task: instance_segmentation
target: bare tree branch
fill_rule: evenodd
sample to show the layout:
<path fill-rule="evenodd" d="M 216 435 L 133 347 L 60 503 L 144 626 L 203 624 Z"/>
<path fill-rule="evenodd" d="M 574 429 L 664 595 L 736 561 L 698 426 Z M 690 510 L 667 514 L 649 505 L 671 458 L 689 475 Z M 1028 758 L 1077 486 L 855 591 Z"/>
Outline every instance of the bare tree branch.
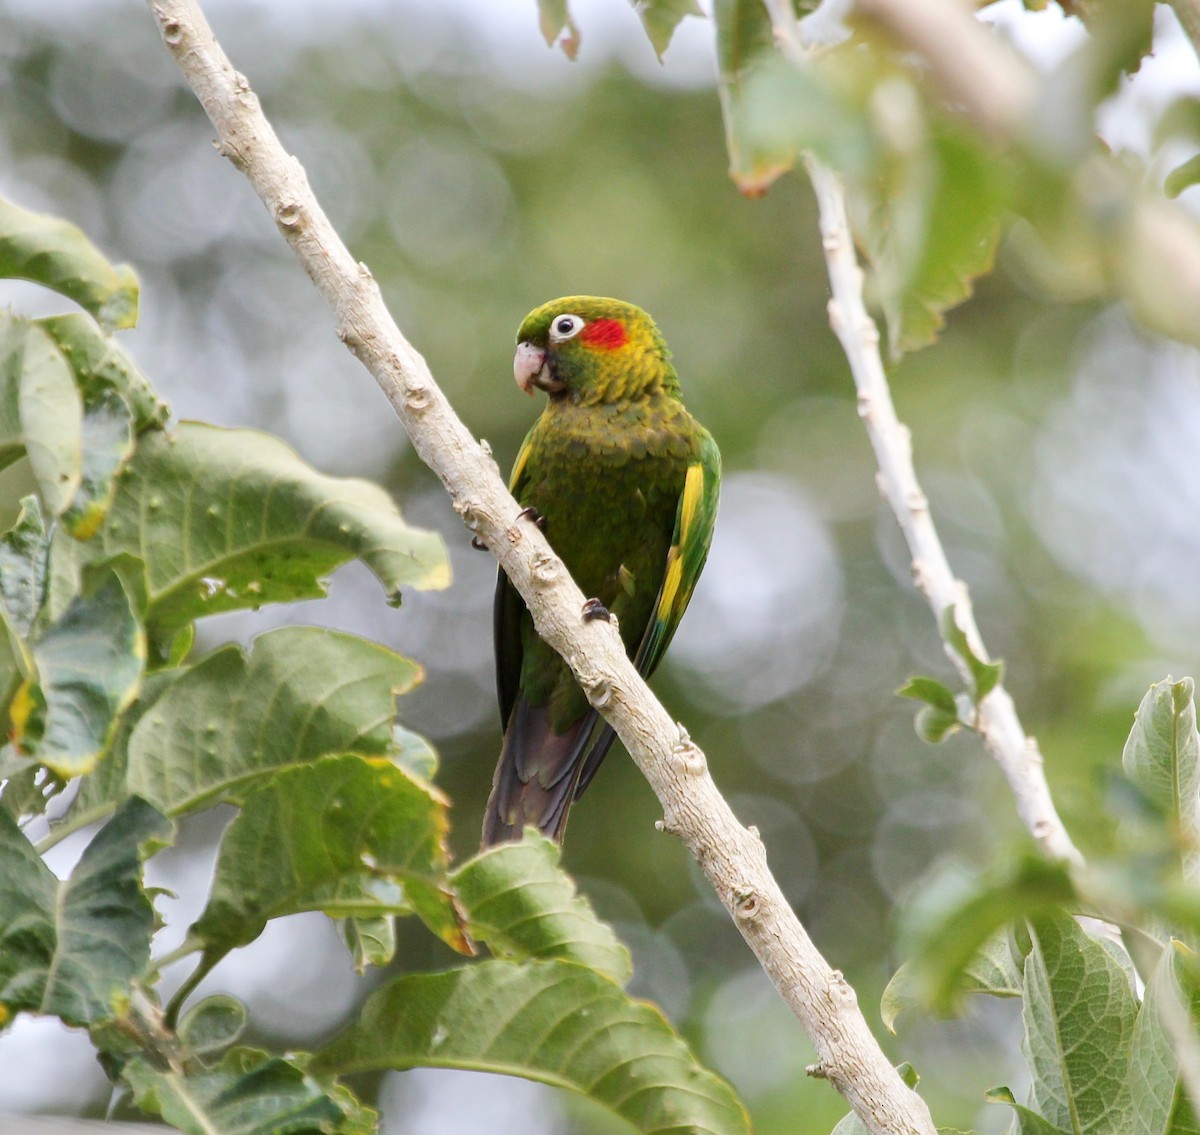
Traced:
<path fill-rule="evenodd" d="M 929 603 L 941 631 L 944 612 L 951 608 L 975 655 L 986 660 L 988 656 L 975 621 L 967 587 L 952 572 L 913 465 L 910 430 L 897 418 L 879 349 L 879 330 L 864 306 L 861 272 L 846 216 L 843 188 L 837 174 L 811 156 L 805 159 L 818 201 L 821 235 L 831 286 L 830 323 L 846 354 L 857 390 L 859 412 L 877 457 L 879 489 L 896 516 L 911 553 L 914 582 Z M 1010 786 L 1022 822 L 1048 856 L 1079 866 L 1084 862 L 1057 813 L 1044 775 L 1042 758 L 1035 739 L 1025 734 L 1010 695 L 999 683 L 979 704 L 975 725 Z M 790 0 L 766 0 L 780 50 L 798 67 L 807 63 Z M 945 638 L 945 651 L 968 685 L 972 678 L 966 662 Z M 869 0 L 875 10 L 889 0 Z M 958 8 L 946 0 L 946 8 Z"/>
<path fill-rule="evenodd" d="M 246 79 L 234 71 L 194 0 L 148 0 L 164 40 L 216 129 L 220 151 L 244 172 L 338 320 L 338 335 L 375 377 L 408 432 L 419 455 L 442 480 L 465 523 L 490 547 L 532 612 L 538 633 L 566 659 L 592 702 L 612 724 L 663 804 L 662 829 L 679 836 L 697 861 L 780 994 L 804 1024 L 817 1050 L 819 1062 L 810 1072 L 833 1082 L 873 1134 L 934 1135 L 926 1103 L 904 1084 L 870 1032 L 848 983 L 822 959 L 770 873 L 759 833 L 740 826 L 709 775 L 704 755 L 655 699 L 626 656 L 615 627 L 582 620 L 583 596 L 535 526 L 522 520 L 490 454 L 456 417 L 425 363 L 392 321 L 369 270 L 353 259 L 316 201 L 300 164 L 282 148 Z"/>

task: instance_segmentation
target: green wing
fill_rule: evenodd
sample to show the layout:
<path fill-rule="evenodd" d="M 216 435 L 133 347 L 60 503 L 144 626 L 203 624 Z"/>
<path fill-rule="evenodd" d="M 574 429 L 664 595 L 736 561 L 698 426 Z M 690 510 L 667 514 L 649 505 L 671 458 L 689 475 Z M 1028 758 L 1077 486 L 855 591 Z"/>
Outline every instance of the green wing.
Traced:
<path fill-rule="evenodd" d="M 668 553 L 664 576 L 651 619 L 633 660 L 643 677 L 650 677 L 667 648 L 689 602 L 709 552 L 717 510 L 721 475 L 721 461 L 718 448 L 709 434 L 704 431 L 697 461 L 689 466 L 677 511 L 672 543 Z"/>
<path fill-rule="evenodd" d="M 525 606 L 519 594 L 509 581 L 502 568 L 498 568 L 494 607 L 494 646 L 498 697 L 502 726 L 506 726 L 519 692 L 523 653 L 520 625 Z M 509 485 L 510 492 L 519 501 L 526 484 L 525 473 L 531 450 L 532 429 L 524 440 L 513 467 Z"/>

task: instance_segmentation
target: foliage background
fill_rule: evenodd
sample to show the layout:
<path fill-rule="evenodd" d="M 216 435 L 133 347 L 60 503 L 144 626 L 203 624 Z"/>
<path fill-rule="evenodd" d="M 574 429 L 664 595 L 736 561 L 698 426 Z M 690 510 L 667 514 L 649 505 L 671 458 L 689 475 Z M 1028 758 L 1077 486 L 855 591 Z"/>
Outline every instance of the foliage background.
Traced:
<path fill-rule="evenodd" d="M 536 410 L 509 382 L 513 333 L 523 313 L 549 297 L 580 292 L 620 295 L 652 311 L 673 347 L 690 406 L 720 440 L 728 472 L 714 557 L 656 688 L 700 742 L 740 818 L 763 831 L 774 869 L 823 952 L 854 984 L 871 1021 L 888 974 L 892 910 L 923 871 L 947 854 L 980 864 L 1016 825 L 1008 792 L 972 737 L 923 746 L 894 690 L 911 672 L 949 674 L 892 519 L 880 504 L 844 361 L 825 320 L 826 281 L 807 184 L 790 176 L 759 201 L 741 199 L 728 179 L 706 22 L 686 20 L 660 67 L 630 9 L 618 0 L 572 5 L 585 37 L 578 65 L 543 46 L 532 0 L 498 5 L 227 0 L 206 6 L 221 42 L 252 81 L 354 252 L 371 265 L 395 314 L 467 422 L 507 466 Z M 445 532 L 457 572 L 450 592 L 411 595 L 396 613 L 361 569 L 338 575 L 331 603 L 213 619 L 197 649 L 317 617 L 391 644 L 428 667 L 427 684 L 404 701 L 408 724 L 439 744 L 460 854 L 472 851 L 499 741 L 489 656 L 493 561 L 477 553 L 379 395 L 333 336 L 331 322 L 242 179 L 210 151 L 211 131 L 162 48 L 143 4 L 0 0 L 0 195 L 74 219 L 113 259 L 132 262 L 143 279 L 141 327 L 123 340 L 180 416 L 274 430 L 325 471 L 378 478 L 396 494 L 410 519 Z M 1058 808 L 1086 854 L 1104 834 L 1090 823 L 1145 686 L 1196 669 L 1200 603 L 1193 581 L 1200 548 L 1200 372 L 1195 351 L 1140 338 L 1119 309 L 1049 301 L 1001 246 L 998 265 L 934 347 L 907 357 L 891 374 L 899 412 L 914 430 L 919 468 L 953 565 L 971 587 L 985 641 L 1001 656 L 1025 725 L 1040 738 Z M 564 863 L 635 952 L 634 991 L 659 1001 L 751 1105 L 758 1131 L 827 1131 L 844 1108 L 835 1094 L 802 1074 L 813 1053 L 677 844 L 654 833 L 657 802 L 618 750 L 573 817 Z M 310 1043 L 334 1030 L 366 988 L 323 918 L 304 915 L 276 927 L 204 984 L 243 996 L 277 1043 Z M 388 1076 L 380 1085 L 392 1133 L 581 1131 L 599 1122 L 545 1088 L 462 1073 L 422 1071 Z M 959 1022 L 900 1022 L 938 1122 L 999 1130 L 1006 1110 L 979 1109 L 983 1090 L 1020 1079 L 1014 1007 L 988 1001 Z M 85 1038 L 24 1017 L 0 1042 L 0 1112 L 104 1112 L 108 1090 Z M 1196 64 L 1162 8 L 1158 50 L 1106 117 L 1109 143 L 1148 151 L 1167 85 L 1199 87 Z M 200 909 L 216 833 L 210 820 L 188 826 L 156 880 L 177 891 L 180 928 Z M 1074 33 L 1057 9 L 1031 16 L 1005 4 L 992 11 L 1023 42 L 1039 42 L 1046 66 Z M 438 964 L 437 946 L 418 931 L 400 948 L 401 965 Z M 15 286 L 0 297 L 33 315 L 46 311 L 46 296 Z M 0 478 L 0 500 L 20 494 Z"/>

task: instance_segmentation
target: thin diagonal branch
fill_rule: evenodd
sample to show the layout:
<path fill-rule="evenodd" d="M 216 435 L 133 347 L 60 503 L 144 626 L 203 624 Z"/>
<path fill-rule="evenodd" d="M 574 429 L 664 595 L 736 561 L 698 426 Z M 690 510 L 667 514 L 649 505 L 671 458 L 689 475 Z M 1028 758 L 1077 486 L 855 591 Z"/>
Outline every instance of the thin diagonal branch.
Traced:
<path fill-rule="evenodd" d="M 592 702 L 612 724 L 664 806 L 662 828 L 679 836 L 693 855 L 776 988 L 807 1029 L 820 1059 L 812 1073 L 830 1079 L 874 1134 L 934 1135 L 925 1102 L 905 1085 L 873 1037 L 846 982 L 819 954 L 768 870 L 762 842 L 756 831 L 741 828 L 708 773 L 705 757 L 655 699 L 626 656 L 614 626 L 581 620 L 584 597 L 534 525 L 523 522 L 490 454 L 456 417 L 425 363 L 392 321 L 369 270 L 353 260 L 319 205 L 298 162 L 284 151 L 245 78 L 234 71 L 194 0 L 148 0 L 164 40 L 216 129 L 221 153 L 245 173 L 305 269 L 336 315 L 339 336 L 372 374 L 406 428 L 418 454 L 442 480 L 458 513 L 492 550 L 531 611 L 539 634 L 566 659 Z"/>
<path fill-rule="evenodd" d="M 975 621 L 967 587 L 952 572 L 912 461 L 911 433 L 896 414 L 879 349 L 879 330 L 864 306 L 861 271 L 848 224 L 842 186 L 836 173 L 810 156 L 805 161 L 817 197 L 822 241 L 831 285 L 830 322 L 846 354 L 858 394 L 858 409 L 879 463 L 879 489 L 896 516 L 911 553 L 914 582 L 929 603 L 941 630 L 943 613 L 951 608 L 975 655 L 986 660 L 988 656 Z M 1083 859 L 1058 815 L 1044 775 L 1042 758 L 1035 739 L 1025 734 L 1010 696 L 1000 683 L 979 703 L 976 727 L 1007 780 L 1021 820 L 1042 849 L 1052 858 L 1081 866 Z M 773 27 L 781 51 L 798 67 L 808 61 L 789 0 L 767 0 Z M 965 659 L 944 639 L 945 650 L 967 684 L 972 679 Z"/>

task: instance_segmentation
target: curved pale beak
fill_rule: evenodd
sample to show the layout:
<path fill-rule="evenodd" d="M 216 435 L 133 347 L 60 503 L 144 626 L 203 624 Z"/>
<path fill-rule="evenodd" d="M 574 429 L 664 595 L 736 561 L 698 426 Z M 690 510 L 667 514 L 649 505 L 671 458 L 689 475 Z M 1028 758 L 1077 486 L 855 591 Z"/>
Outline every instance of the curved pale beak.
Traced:
<path fill-rule="evenodd" d="M 550 380 L 549 370 L 546 360 L 546 352 L 524 340 L 517 345 L 513 366 L 515 381 L 522 391 L 531 395 L 535 385 L 541 386 L 543 382 Z"/>

